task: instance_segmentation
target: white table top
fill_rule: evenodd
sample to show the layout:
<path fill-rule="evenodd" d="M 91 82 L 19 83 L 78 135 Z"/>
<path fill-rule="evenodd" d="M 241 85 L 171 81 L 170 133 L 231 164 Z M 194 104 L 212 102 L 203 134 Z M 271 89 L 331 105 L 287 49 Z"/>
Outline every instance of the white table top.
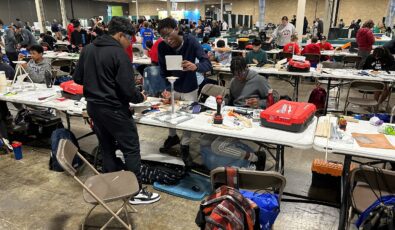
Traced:
<path fill-rule="evenodd" d="M 133 56 L 133 64 L 147 65 L 151 65 L 152 63 L 151 64 L 151 59 L 148 57 L 141 57 Z"/>
<path fill-rule="evenodd" d="M 359 55 L 356 53 L 352 53 L 343 51 L 327 50 L 322 50 L 321 53 L 321 55 L 330 56 L 351 56 L 355 57 Z"/>
<path fill-rule="evenodd" d="M 155 120 L 152 117 L 154 114 L 136 119 L 137 123 L 167 128 L 173 128 L 200 133 L 213 134 L 224 136 L 237 138 L 254 141 L 269 143 L 279 144 L 301 149 L 307 149 L 311 148 L 318 119 L 315 117 L 305 131 L 300 133 L 293 133 L 269 128 L 261 127 L 258 122 L 253 122 L 253 127 L 240 130 L 225 129 L 223 128 L 213 126 L 209 121 L 212 116 L 202 113 L 194 116 L 194 119 L 186 121 L 177 125 L 173 125 Z"/>
<path fill-rule="evenodd" d="M 57 40 L 56 45 L 70 45 L 70 42 L 68 41 L 63 41 Z"/>
<path fill-rule="evenodd" d="M 348 80 L 360 80 L 373 81 L 390 82 L 394 82 L 395 80 L 395 71 L 391 71 L 389 75 L 386 71 L 379 71 L 378 74 L 373 74 L 372 75 L 371 70 L 364 70 L 367 72 L 371 74 L 369 76 L 361 75 L 357 74 L 362 71 L 361 70 L 349 69 L 330 69 L 324 68 L 323 70 L 322 68 L 322 73 L 315 72 L 314 77 L 319 78 L 332 78 Z"/>
<path fill-rule="evenodd" d="M 71 60 L 75 61 L 79 60 L 79 54 L 63 52 L 45 51 L 43 57 L 45 58 L 52 59 L 67 60 Z"/>
<path fill-rule="evenodd" d="M 355 156 L 382 160 L 395 161 L 395 150 L 386 149 L 368 148 L 360 147 L 355 140 L 352 144 L 348 144 L 343 142 L 333 141 L 329 140 L 328 145 L 328 152 Z M 359 121 L 359 123 L 348 122 L 346 132 L 350 134 L 353 133 L 378 134 L 376 126 L 370 125 L 368 121 Z M 318 151 L 325 151 L 327 144 L 326 138 L 322 137 L 315 137 L 314 142 L 313 148 Z M 395 136 L 385 135 L 391 144 L 395 146 Z M 337 118 L 331 118 L 334 120 Z M 319 118 L 323 119 L 324 117 Z"/>
<path fill-rule="evenodd" d="M 315 69 L 313 68 L 311 68 L 310 72 L 290 72 L 282 70 L 279 70 L 275 68 L 271 68 L 255 67 L 250 67 L 248 68 L 257 72 L 257 73 L 266 74 L 280 75 L 295 76 L 311 77 L 314 75 Z M 231 72 L 229 66 L 214 65 L 213 68 L 215 71 L 226 72 Z"/>

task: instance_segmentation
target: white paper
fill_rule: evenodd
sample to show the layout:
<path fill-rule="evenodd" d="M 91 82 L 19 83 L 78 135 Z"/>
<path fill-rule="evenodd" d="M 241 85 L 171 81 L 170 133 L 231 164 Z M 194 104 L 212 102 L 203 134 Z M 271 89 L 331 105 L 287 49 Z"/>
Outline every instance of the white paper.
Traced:
<path fill-rule="evenodd" d="M 182 55 L 166 55 L 165 58 L 166 60 L 167 70 L 171 71 L 172 70 L 183 70 L 182 65 Z"/>

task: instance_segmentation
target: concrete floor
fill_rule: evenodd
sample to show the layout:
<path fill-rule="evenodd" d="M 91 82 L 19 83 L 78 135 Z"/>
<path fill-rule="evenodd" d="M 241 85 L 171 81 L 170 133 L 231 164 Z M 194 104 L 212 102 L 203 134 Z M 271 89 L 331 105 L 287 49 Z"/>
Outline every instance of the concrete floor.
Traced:
<path fill-rule="evenodd" d="M 91 206 L 85 203 L 82 197 L 82 189 L 72 178 L 63 173 L 59 173 L 48 170 L 48 164 L 50 149 L 34 148 L 24 145 L 24 158 L 18 162 L 6 155 L 0 155 L 0 229 L 14 230 L 31 229 L 46 229 L 50 230 L 67 229 L 79 229 L 83 218 Z M 191 201 L 161 193 L 162 199 L 155 204 L 143 206 L 136 206 L 138 213 L 133 215 L 133 224 L 135 229 L 147 230 L 166 229 L 197 229 L 194 221 L 200 202 Z M 281 206 L 281 212 L 272 228 L 276 230 L 301 229 L 337 229 L 338 219 L 338 209 L 312 204 L 293 203 L 283 202 Z M 321 199 L 334 200 L 336 192 L 332 190 L 318 190 L 310 187 L 311 181 L 311 163 L 314 158 L 323 158 L 325 154 L 311 150 L 301 150 L 286 148 L 285 153 L 285 174 L 287 181 L 285 191 L 304 195 L 310 195 Z M 140 135 L 142 158 L 149 158 L 152 154 L 157 152 L 167 135 L 167 130 L 138 125 Z M 104 223 L 110 216 L 102 209 L 97 209 L 88 221 L 88 225 L 99 225 Z M 89 126 L 85 124 L 79 119 L 75 117 L 72 121 L 72 131 L 78 136 L 89 131 Z M 271 79 L 270 84 L 282 94 L 291 95 L 292 89 L 286 82 Z M 311 91 L 315 85 L 311 83 L 306 82 L 301 85 L 300 92 L 300 101 L 306 101 Z M 90 137 L 80 143 L 82 149 L 90 151 L 97 145 L 96 137 Z M 198 143 L 195 139 L 192 147 L 194 156 L 198 155 Z M 328 157 L 332 160 L 342 161 L 343 157 L 332 154 Z M 82 179 L 92 174 L 85 168 L 81 173 Z M 162 158 L 180 161 L 171 157 L 161 155 Z M 268 157 L 269 167 L 272 160 Z"/>

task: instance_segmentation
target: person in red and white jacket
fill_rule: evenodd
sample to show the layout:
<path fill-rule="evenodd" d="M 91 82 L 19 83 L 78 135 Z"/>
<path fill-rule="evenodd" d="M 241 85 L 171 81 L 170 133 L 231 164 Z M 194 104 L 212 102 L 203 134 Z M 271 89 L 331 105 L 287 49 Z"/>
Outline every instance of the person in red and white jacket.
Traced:
<path fill-rule="evenodd" d="M 283 52 L 286 53 L 291 53 L 296 55 L 300 55 L 300 48 L 298 44 L 298 39 L 297 35 L 292 35 L 291 38 L 291 42 L 287 43 L 283 48 Z"/>
<path fill-rule="evenodd" d="M 311 40 L 311 43 L 305 46 L 301 53 L 302 55 L 307 54 L 316 54 L 321 55 L 320 44 L 316 43 L 318 42 L 318 38 L 317 37 L 313 37 Z M 314 67 L 319 63 L 315 62 L 312 61 L 310 62 L 312 67 Z"/>
<path fill-rule="evenodd" d="M 151 59 L 152 64 L 154 65 L 158 65 L 158 48 L 159 44 L 164 40 L 160 37 L 157 41 L 154 42 L 153 46 L 149 49 L 148 54 L 148 55 Z"/>
<path fill-rule="evenodd" d="M 319 44 L 320 45 L 320 49 L 321 51 L 326 50 L 332 50 L 334 49 L 332 45 L 328 42 L 327 43 L 327 38 L 324 36 L 322 36 L 322 38 Z M 321 59 L 323 61 L 329 60 L 331 58 L 328 56 L 322 56 Z"/>
<path fill-rule="evenodd" d="M 375 38 L 373 34 L 372 29 L 374 26 L 374 22 L 371 20 L 367 20 L 363 25 L 361 29 L 358 30 L 356 37 L 356 41 L 358 45 L 358 54 L 362 59 L 359 65 L 359 68 L 362 68 L 367 58 L 370 54 L 373 48 L 373 44 L 375 43 Z"/>

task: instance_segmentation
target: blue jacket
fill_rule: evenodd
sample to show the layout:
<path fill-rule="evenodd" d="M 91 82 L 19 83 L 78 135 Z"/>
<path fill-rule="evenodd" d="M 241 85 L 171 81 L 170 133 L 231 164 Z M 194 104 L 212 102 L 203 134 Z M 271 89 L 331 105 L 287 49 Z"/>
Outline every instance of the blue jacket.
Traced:
<path fill-rule="evenodd" d="M 141 28 L 140 30 L 140 34 L 143 40 L 142 41 L 142 45 L 145 50 L 146 48 L 146 41 L 150 40 L 153 41 L 154 39 L 154 34 L 152 30 L 148 28 Z"/>
<path fill-rule="evenodd" d="M 196 75 L 196 72 L 186 71 L 167 71 L 166 64 L 165 55 L 182 55 L 183 59 L 194 63 L 197 58 L 200 63 L 196 63 L 197 67 L 197 72 L 204 73 L 210 71 L 212 68 L 211 62 L 209 60 L 207 55 L 204 51 L 200 44 L 193 35 L 184 35 L 184 40 L 183 44 L 181 48 L 178 52 L 174 49 L 165 43 L 167 42 L 161 42 L 158 47 L 158 59 L 162 77 L 175 76 L 179 78 L 174 84 L 175 91 L 182 93 L 188 93 L 193 91 L 197 89 L 198 87 Z"/>

